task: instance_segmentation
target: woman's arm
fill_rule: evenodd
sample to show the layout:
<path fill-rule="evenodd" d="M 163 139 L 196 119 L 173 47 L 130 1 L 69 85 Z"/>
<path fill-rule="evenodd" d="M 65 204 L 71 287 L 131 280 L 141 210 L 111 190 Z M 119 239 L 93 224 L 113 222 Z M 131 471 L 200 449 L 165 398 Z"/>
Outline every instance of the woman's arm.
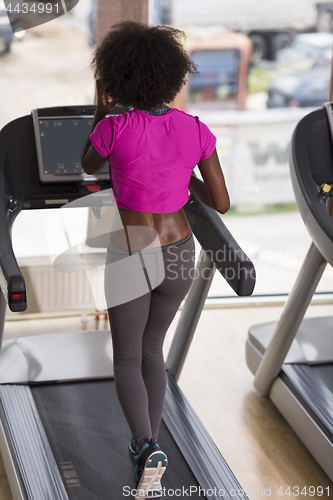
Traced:
<path fill-rule="evenodd" d="M 83 148 L 81 156 L 81 165 L 85 172 L 89 174 L 93 174 L 99 172 L 103 167 L 105 165 L 106 159 L 99 154 L 91 143 L 90 139 L 90 135 L 95 128 L 98 122 L 105 118 L 106 114 L 110 113 L 118 101 L 116 98 L 109 102 L 106 93 L 106 86 L 102 84 L 98 79 L 97 84 L 98 100 L 93 122 L 92 127 Z"/>
<path fill-rule="evenodd" d="M 99 154 L 91 143 L 90 139 L 90 135 L 95 128 L 98 122 L 105 118 L 106 115 L 103 113 L 98 113 L 96 108 L 94 116 L 93 124 L 83 148 L 81 155 L 81 165 L 84 170 L 87 174 L 93 174 L 99 172 L 103 167 L 105 165 L 106 159 Z"/>
<path fill-rule="evenodd" d="M 199 161 L 198 166 L 204 182 L 203 182 L 192 174 L 189 187 L 200 200 L 203 203 L 221 213 L 227 212 L 230 207 L 230 202 L 228 192 L 226 187 L 223 173 L 221 168 L 216 149 L 208 159 Z"/>

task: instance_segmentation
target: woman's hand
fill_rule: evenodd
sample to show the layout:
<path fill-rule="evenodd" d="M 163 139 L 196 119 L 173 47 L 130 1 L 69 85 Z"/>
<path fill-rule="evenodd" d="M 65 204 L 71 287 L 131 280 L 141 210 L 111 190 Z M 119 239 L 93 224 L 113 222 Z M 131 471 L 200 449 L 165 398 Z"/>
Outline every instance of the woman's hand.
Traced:
<path fill-rule="evenodd" d="M 191 177 L 189 187 L 199 199 L 204 204 L 223 214 L 227 212 L 230 206 L 230 202 L 228 192 L 226 187 L 223 173 L 220 164 L 216 149 L 215 149 L 210 157 L 205 160 L 200 160 L 198 163 L 198 167 L 202 175 L 203 181 L 193 175 Z"/>
<path fill-rule="evenodd" d="M 110 101 L 109 102 L 108 97 L 106 93 L 106 89 L 107 85 L 103 84 L 103 83 L 99 78 L 97 81 L 96 79 L 97 95 L 97 104 L 96 113 L 101 115 L 105 115 L 111 112 L 112 110 L 119 100 L 120 99 L 114 98 Z"/>

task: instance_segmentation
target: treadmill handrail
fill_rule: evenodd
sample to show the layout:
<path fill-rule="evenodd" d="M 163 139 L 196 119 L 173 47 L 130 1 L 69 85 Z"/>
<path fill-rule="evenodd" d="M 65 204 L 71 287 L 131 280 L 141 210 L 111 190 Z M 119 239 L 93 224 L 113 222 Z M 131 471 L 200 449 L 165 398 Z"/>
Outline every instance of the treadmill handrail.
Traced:
<path fill-rule="evenodd" d="M 289 161 L 292 183 L 299 209 L 304 222 L 314 242 L 322 253 L 326 253 L 321 241 L 316 237 L 315 226 L 317 225 L 328 240 L 333 243 L 333 220 L 327 209 L 325 200 L 320 197 L 320 186 L 316 183 L 311 174 L 307 151 L 304 147 L 304 128 L 323 112 L 326 116 L 326 111 L 322 108 L 314 111 L 305 116 L 297 125 L 294 131 L 291 142 Z M 303 151 L 299 147 L 303 146 Z M 309 213 L 313 215 L 309 218 Z"/>
<path fill-rule="evenodd" d="M 256 275 L 254 266 L 252 262 L 243 251 L 231 234 L 215 210 L 205 205 L 191 191 L 191 198 L 184 207 L 185 212 L 194 234 L 202 247 L 214 263 L 217 269 L 236 293 L 240 296 L 248 296 L 252 294 L 255 284 Z M 221 254 L 224 259 L 219 259 Z"/>
<path fill-rule="evenodd" d="M 6 192 L 5 169 L 5 164 L 7 148 L 8 143 L 13 131 L 13 121 L 2 129 L 0 133 L 0 285 L 3 294 L 8 303 L 10 309 L 14 312 L 26 310 L 26 288 L 25 281 L 18 264 L 13 249 L 10 234 L 11 228 L 13 221 L 21 209 L 21 203 L 15 199 L 12 208 L 9 204 L 9 198 Z M 24 301 L 13 301 L 9 300 L 13 294 L 20 294 Z"/>
<path fill-rule="evenodd" d="M 0 215 L 0 276 L 1 288 L 7 301 L 9 293 L 26 292 L 25 281 L 13 251 L 11 239 L 9 233 L 9 222 L 7 217 Z"/>

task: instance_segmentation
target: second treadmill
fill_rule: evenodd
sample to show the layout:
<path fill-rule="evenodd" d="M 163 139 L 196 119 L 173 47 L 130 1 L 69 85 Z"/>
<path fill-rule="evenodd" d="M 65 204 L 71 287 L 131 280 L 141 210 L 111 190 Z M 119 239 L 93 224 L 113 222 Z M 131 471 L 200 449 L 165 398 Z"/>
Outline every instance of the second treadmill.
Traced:
<path fill-rule="evenodd" d="M 266 324 L 251 326 L 246 346 L 247 365 L 255 375 L 254 385 L 261 394 L 270 398 L 293 428 L 331 480 L 333 480 L 333 317 L 303 319 L 310 302 L 327 264 L 333 265 L 333 206 L 332 202 L 333 184 L 333 160 L 332 147 L 333 130 L 332 103 L 328 103 L 321 109 L 315 110 L 300 121 L 295 129 L 291 143 L 289 159 L 292 183 L 300 212 L 309 233 L 313 240 L 279 321 Z"/>

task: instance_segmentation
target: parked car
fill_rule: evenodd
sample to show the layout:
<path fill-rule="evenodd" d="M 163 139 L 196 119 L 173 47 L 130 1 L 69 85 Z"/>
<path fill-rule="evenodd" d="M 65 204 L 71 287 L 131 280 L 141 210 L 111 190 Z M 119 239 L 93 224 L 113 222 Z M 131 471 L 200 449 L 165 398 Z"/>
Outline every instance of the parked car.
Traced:
<path fill-rule="evenodd" d="M 268 92 L 267 108 L 286 107 L 318 107 L 328 101 L 330 77 L 330 63 L 314 66 L 310 71 L 304 72 L 294 73 L 278 77 L 270 84 Z"/>
<path fill-rule="evenodd" d="M 329 33 L 305 33 L 296 35 L 289 48 L 285 48 L 278 52 L 277 57 L 277 62 L 279 66 L 284 65 L 296 65 L 305 60 L 310 60 L 311 62 L 323 59 L 330 60 L 332 57 L 333 34 Z"/>
<path fill-rule="evenodd" d="M 13 32 L 9 20 L 5 6 L 2 0 L 0 0 L 0 54 L 2 54 L 10 51 L 10 47 L 13 39 Z"/>

